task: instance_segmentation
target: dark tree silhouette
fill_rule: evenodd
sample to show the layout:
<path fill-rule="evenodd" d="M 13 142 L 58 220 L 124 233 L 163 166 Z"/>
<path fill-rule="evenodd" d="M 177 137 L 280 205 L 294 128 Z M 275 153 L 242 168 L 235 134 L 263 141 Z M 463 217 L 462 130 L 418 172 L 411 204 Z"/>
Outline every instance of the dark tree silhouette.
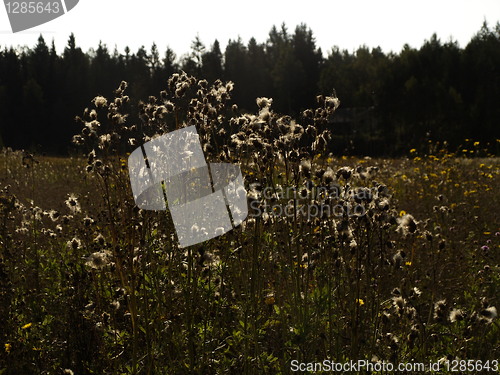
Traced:
<path fill-rule="evenodd" d="M 385 54 L 381 49 L 362 46 L 352 53 L 333 47 L 325 58 L 316 44 L 313 32 L 304 24 L 299 24 L 291 34 L 284 24 L 270 30 L 268 39 L 260 44 L 252 37 L 246 45 L 241 39 L 229 40 L 223 52 L 217 39 L 207 49 L 198 35 L 193 41 L 190 54 L 178 58 L 170 47 L 163 54 L 154 43 L 148 51 L 144 46 L 133 52 L 127 46 L 122 53 L 115 49 L 112 54 L 104 43 L 85 53 L 78 46 L 72 33 L 62 54 L 57 53 L 53 41 L 50 49 L 41 35 L 34 47 L 4 47 L 0 52 L 0 145 L 61 154 L 67 153 L 71 136 L 80 130 L 74 120 L 96 95 L 110 97 L 123 79 L 129 82 L 130 106 L 137 106 L 140 100 L 147 100 L 149 95 L 157 95 L 165 88 L 168 77 L 181 69 L 192 75 L 212 81 L 219 79 L 235 81 L 235 88 L 232 99 L 242 111 L 256 111 L 255 97 L 274 97 L 273 110 L 294 115 L 315 104 L 315 95 L 336 93 L 342 102 L 332 121 L 334 138 L 330 151 L 369 154 L 398 155 L 425 143 L 428 139 L 447 140 L 452 147 L 457 146 L 467 137 L 483 142 L 495 142 L 499 137 L 500 103 L 500 23 L 491 29 L 486 23 L 463 49 L 453 41 L 442 43 L 436 35 L 431 36 L 420 48 L 405 47 L 398 53 Z M 126 121 L 134 122 L 138 119 L 132 114 Z"/>

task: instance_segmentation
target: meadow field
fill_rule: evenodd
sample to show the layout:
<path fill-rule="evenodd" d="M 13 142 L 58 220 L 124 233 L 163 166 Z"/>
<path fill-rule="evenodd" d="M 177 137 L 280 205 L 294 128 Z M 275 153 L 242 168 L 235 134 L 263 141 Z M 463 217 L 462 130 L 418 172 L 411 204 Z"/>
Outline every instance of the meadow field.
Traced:
<path fill-rule="evenodd" d="M 363 359 L 374 363 L 441 362 L 441 373 L 447 373 L 445 362 L 476 360 L 473 370 L 460 368 L 461 373 L 499 373 L 500 329 L 497 310 L 500 306 L 500 224 L 499 215 L 500 159 L 489 154 L 490 147 L 498 147 L 498 139 L 487 146 L 468 138 L 458 150 L 449 150 L 445 142 L 431 142 L 416 149 L 409 147 L 406 158 L 381 159 L 333 155 L 328 150 L 329 139 L 336 134 L 328 121 L 340 103 L 336 97 L 317 97 L 317 108 L 304 111 L 298 119 L 272 112 L 272 99 L 257 98 L 258 113 L 243 114 L 230 104 L 231 83 L 199 81 L 182 73 L 170 77 L 167 89 L 138 107 L 141 124 L 127 124 L 127 84 L 123 82 L 113 98 L 96 97 L 78 120 L 83 130 L 72 139 L 77 149 L 72 157 L 51 157 L 4 149 L 0 158 L 0 374 L 292 374 L 291 361 L 306 363 L 333 360 L 340 363 Z M 141 210 L 134 204 L 127 166 L 127 154 L 151 138 L 187 125 L 196 125 L 208 160 L 239 164 L 243 172 L 250 210 L 248 218 L 237 229 L 209 241 L 179 250 L 170 212 Z"/>

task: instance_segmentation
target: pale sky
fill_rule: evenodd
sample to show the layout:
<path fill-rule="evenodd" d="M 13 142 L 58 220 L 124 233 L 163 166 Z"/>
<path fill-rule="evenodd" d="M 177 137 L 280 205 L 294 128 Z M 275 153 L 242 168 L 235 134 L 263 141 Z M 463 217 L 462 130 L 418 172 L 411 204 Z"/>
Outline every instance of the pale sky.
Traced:
<path fill-rule="evenodd" d="M 48 45 L 54 39 L 58 54 L 62 52 L 72 31 L 75 35 L 77 44 L 85 51 L 97 47 L 100 40 L 112 51 L 115 45 L 122 54 L 126 45 L 134 52 L 143 44 L 148 50 L 155 41 L 162 55 L 168 45 L 174 50 L 178 57 L 189 51 L 192 39 L 198 34 L 208 48 L 215 39 L 219 40 L 223 51 L 229 39 L 236 39 L 239 35 L 246 44 L 252 35 L 259 43 L 266 41 L 269 31 L 273 25 L 280 26 L 284 21 L 291 33 L 299 23 L 305 23 L 312 29 L 318 46 L 322 48 L 325 57 L 334 45 L 352 52 L 362 44 L 372 47 L 380 46 L 384 52 L 399 52 L 405 43 L 417 49 L 436 32 L 441 41 L 457 40 L 463 48 L 485 21 L 493 28 L 500 19 L 500 0 L 423 0 L 417 1 L 395 0 L 316 0 L 298 1 L 256 0 L 248 1 L 212 0 L 171 1 L 151 0 L 80 0 L 77 6 L 65 15 L 40 26 L 16 34 L 12 34 L 5 7 L 0 7 L 0 47 L 24 45 L 34 47 L 41 32 Z"/>

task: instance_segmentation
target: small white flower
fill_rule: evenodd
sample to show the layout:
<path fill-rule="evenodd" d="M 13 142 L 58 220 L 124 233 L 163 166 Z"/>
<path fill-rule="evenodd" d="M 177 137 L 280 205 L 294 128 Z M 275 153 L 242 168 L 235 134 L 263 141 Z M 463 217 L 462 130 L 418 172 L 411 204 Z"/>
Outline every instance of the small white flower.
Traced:
<path fill-rule="evenodd" d="M 88 257 L 86 258 L 86 262 L 85 264 L 93 269 L 101 269 L 105 267 L 105 266 L 109 264 L 108 253 L 103 251 L 99 251 L 101 252 L 96 252 L 92 254 Z"/>
<path fill-rule="evenodd" d="M 67 200 L 65 202 L 66 206 L 70 209 L 72 213 L 77 213 L 81 211 L 81 208 L 77 198 L 75 194 L 69 194 L 69 196 Z"/>

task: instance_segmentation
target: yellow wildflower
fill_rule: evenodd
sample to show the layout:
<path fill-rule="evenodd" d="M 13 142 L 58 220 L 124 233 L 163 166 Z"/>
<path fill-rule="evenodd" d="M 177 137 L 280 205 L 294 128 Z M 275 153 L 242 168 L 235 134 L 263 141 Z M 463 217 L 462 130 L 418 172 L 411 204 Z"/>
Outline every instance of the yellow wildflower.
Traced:
<path fill-rule="evenodd" d="M 12 346 L 10 343 L 5 343 L 5 351 L 8 353 L 10 353 Z"/>
<path fill-rule="evenodd" d="M 20 328 L 24 330 L 30 328 L 32 325 L 32 323 L 27 323 L 29 324 L 26 324 Z"/>
<path fill-rule="evenodd" d="M 361 306 L 365 304 L 364 300 L 362 299 L 356 299 L 356 303 L 357 303 Z"/>
<path fill-rule="evenodd" d="M 276 302 L 275 301 L 274 293 L 269 293 L 265 298 L 264 302 L 268 305 L 272 305 Z"/>

